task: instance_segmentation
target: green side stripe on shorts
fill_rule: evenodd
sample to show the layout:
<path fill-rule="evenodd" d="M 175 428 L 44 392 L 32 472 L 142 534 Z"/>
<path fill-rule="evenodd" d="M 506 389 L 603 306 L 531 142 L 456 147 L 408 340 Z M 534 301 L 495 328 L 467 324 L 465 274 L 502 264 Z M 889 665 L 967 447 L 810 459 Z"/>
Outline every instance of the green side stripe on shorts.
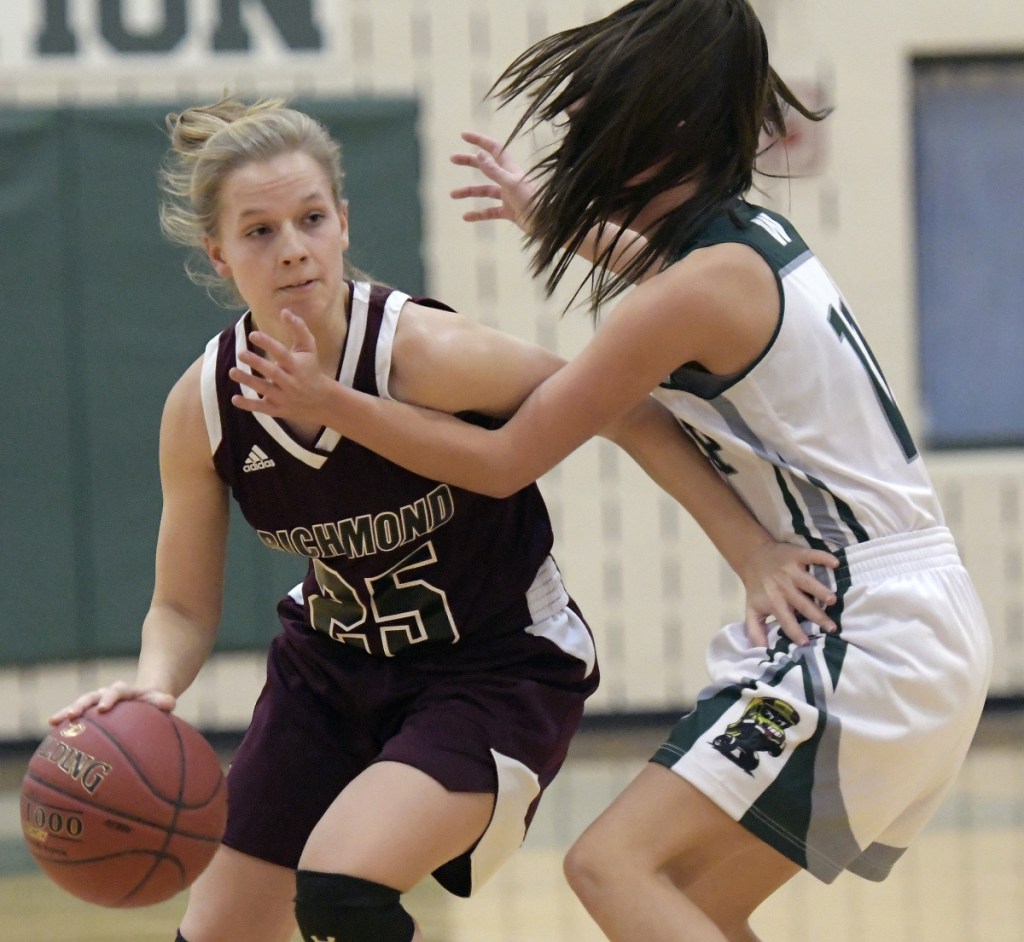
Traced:
<path fill-rule="evenodd" d="M 811 802 L 793 802 L 793 794 L 812 795 L 817 749 L 826 716 L 821 713 L 815 734 L 795 749 L 781 772 L 741 819 L 740 823 L 771 846 L 783 852 L 801 866 L 807 868 L 806 840 L 810 823 Z"/>
<path fill-rule="evenodd" d="M 698 740 L 740 699 L 745 688 L 737 686 L 717 692 L 714 696 L 697 702 L 693 709 L 678 722 L 669 737 L 679 750 L 673 750 L 673 757 L 669 765 L 682 754 L 689 751 Z"/>

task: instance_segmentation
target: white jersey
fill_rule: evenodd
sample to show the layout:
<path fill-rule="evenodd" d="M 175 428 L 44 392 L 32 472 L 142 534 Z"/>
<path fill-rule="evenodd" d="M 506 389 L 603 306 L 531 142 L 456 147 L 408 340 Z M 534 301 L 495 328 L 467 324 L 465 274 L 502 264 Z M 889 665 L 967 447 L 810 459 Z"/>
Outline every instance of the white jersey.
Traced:
<path fill-rule="evenodd" d="M 705 227 L 688 250 L 734 241 L 755 248 L 777 274 L 782 309 L 775 335 L 757 362 L 736 377 L 714 377 L 694 363 L 680 366 L 657 392 L 774 538 L 833 551 L 840 566 L 819 574 L 835 589 L 836 601 L 827 610 L 838 630 L 826 634 L 805 623 L 811 643 L 798 647 L 775 625 L 766 647 L 752 643 L 744 621 L 723 627 L 708 649 L 709 685 L 653 758 L 687 780 L 748 830 L 826 883 L 845 870 L 880 881 L 938 807 L 965 756 L 984 704 L 991 666 L 991 644 L 984 612 L 948 530 L 920 457 L 881 372 L 844 299 L 826 271 L 784 218 L 739 201 Z"/>
<path fill-rule="evenodd" d="M 781 313 L 775 336 L 759 359 L 744 372 L 730 377 L 713 376 L 695 364 L 682 365 L 654 393 L 674 414 L 774 538 L 831 550 L 886 535 L 924 529 L 943 524 L 942 512 L 921 459 L 881 371 L 846 302 L 826 270 L 786 219 L 762 208 L 740 201 L 704 228 L 689 250 L 732 241 L 752 247 L 771 265 L 780 285 Z"/>

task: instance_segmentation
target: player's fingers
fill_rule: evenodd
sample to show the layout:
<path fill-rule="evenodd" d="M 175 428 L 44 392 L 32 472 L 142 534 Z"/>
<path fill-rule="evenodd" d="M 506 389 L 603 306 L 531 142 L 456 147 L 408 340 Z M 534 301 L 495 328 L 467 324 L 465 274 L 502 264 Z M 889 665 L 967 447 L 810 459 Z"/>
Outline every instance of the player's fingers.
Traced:
<path fill-rule="evenodd" d="M 505 213 L 501 207 L 489 207 L 484 209 L 468 211 L 464 213 L 462 217 L 464 221 L 471 222 L 499 220 L 507 218 Z"/>
<path fill-rule="evenodd" d="M 71 704 L 50 718 L 51 724 L 58 724 L 65 720 L 78 718 L 89 709 L 94 707 L 102 712 L 110 709 L 111 706 L 124 696 L 124 692 L 129 688 L 122 682 L 116 682 L 109 686 L 83 694 Z"/>
<path fill-rule="evenodd" d="M 486 134 L 479 132 L 468 130 L 461 133 L 461 138 L 466 142 L 473 146 L 481 148 L 496 156 L 504 150 L 503 145 L 496 139 Z"/>
<path fill-rule="evenodd" d="M 292 334 L 293 342 L 290 352 L 316 353 L 316 341 L 314 336 L 305 321 L 289 309 L 285 308 L 281 312 L 281 318 L 288 326 Z"/>
<path fill-rule="evenodd" d="M 793 600 L 788 599 L 783 591 L 774 586 L 765 588 L 773 615 L 781 631 L 792 641 L 801 646 L 808 645 L 811 641 L 794 614 Z"/>
<path fill-rule="evenodd" d="M 249 340 L 257 347 L 265 351 L 266 356 L 278 363 L 287 362 L 290 353 L 289 348 L 270 335 L 258 330 L 249 333 Z M 252 356 L 257 356 L 251 352 L 247 350 L 241 352 Z"/>
<path fill-rule="evenodd" d="M 831 634 L 838 629 L 835 623 L 822 608 L 806 595 L 798 594 L 792 598 L 791 603 L 794 611 L 808 621 L 816 625 L 826 632 Z"/>
<path fill-rule="evenodd" d="M 791 575 L 791 581 L 781 578 L 763 587 L 771 602 L 772 610 L 786 627 L 793 631 L 796 615 L 830 632 L 836 629 L 834 622 L 826 613 L 824 607 L 835 603 L 834 592 L 805 570 L 799 569 Z M 787 630 L 787 636 L 792 636 Z"/>
<path fill-rule="evenodd" d="M 265 396 L 253 399 L 239 395 L 235 395 L 231 397 L 231 404 L 240 410 L 252 413 L 258 413 L 268 415 L 274 417 L 281 417 L 283 411 L 280 407 Z"/>
<path fill-rule="evenodd" d="M 501 191 L 499 187 L 493 184 L 477 184 L 456 188 L 449 192 L 452 199 L 479 198 L 488 198 L 497 200 L 501 198 Z"/>
<path fill-rule="evenodd" d="M 176 698 L 172 695 L 168 693 L 160 691 L 146 691 L 140 698 L 166 712 L 172 712 L 176 704 Z"/>
<path fill-rule="evenodd" d="M 834 604 L 836 600 L 835 592 L 831 587 L 821 581 L 811 573 L 803 571 L 796 574 L 794 581 L 795 587 L 803 594 L 826 606 Z"/>
<path fill-rule="evenodd" d="M 758 647 L 767 647 L 768 642 L 765 621 L 756 611 L 748 608 L 746 618 L 746 626 L 748 638 L 752 645 Z"/>
<path fill-rule="evenodd" d="M 239 376 L 236 381 L 248 386 L 261 393 L 272 387 L 286 384 L 294 368 L 294 362 L 291 356 L 291 352 L 286 350 L 272 358 L 263 357 L 249 350 L 241 350 L 237 356 L 240 361 L 250 367 L 251 373 L 238 369 Z M 230 369 L 237 370 L 237 366 Z"/>
<path fill-rule="evenodd" d="M 229 377 L 236 382 L 251 389 L 261 396 L 265 394 L 271 386 L 270 382 L 266 378 L 241 370 L 236 367 L 232 367 L 229 371 Z"/>
<path fill-rule="evenodd" d="M 74 701 L 60 710 L 54 713 L 49 719 L 49 724 L 55 726 L 70 719 L 75 719 L 96 703 L 99 695 L 99 691 L 92 691 L 79 697 Z"/>
<path fill-rule="evenodd" d="M 839 559 L 834 555 L 826 551 L 818 550 L 808 549 L 801 561 L 805 565 L 811 566 L 818 565 L 833 569 L 839 567 Z"/>
<path fill-rule="evenodd" d="M 243 350 L 238 353 L 238 360 L 250 367 L 251 372 L 243 371 L 235 367 L 230 368 L 240 374 L 234 377 L 237 381 L 256 389 L 263 383 L 265 383 L 268 378 L 277 367 L 275 362 L 248 350 Z"/>
<path fill-rule="evenodd" d="M 119 693 L 111 692 L 106 689 L 101 695 L 96 702 L 95 707 L 99 712 L 107 712 L 120 700 L 125 698 Z"/>
<path fill-rule="evenodd" d="M 140 691 L 122 681 L 115 681 L 114 683 L 97 691 L 99 695 L 95 705 L 99 712 L 109 711 L 118 701 L 138 698 Z"/>
<path fill-rule="evenodd" d="M 450 161 L 455 165 L 469 167 L 478 171 L 501 187 L 514 187 L 519 181 L 522 176 L 522 170 L 515 164 L 501 159 L 501 155 L 493 156 L 485 150 L 481 150 L 473 154 L 450 154 Z"/>
<path fill-rule="evenodd" d="M 500 166 L 496 160 L 489 154 L 486 151 L 480 150 L 473 153 L 454 153 L 450 155 L 450 162 L 457 166 L 466 167 L 477 170 L 481 172 L 486 172 L 482 165 L 486 163 L 488 167 L 494 168 Z"/>
<path fill-rule="evenodd" d="M 777 617 L 778 626 L 782 632 L 787 638 L 800 647 L 804 647 L 810 645 L 810 638 L 791 612 L 780 612 Z"/>
<path fill-rule="evenodd" d="M 463 152 L 456 152 L 449 155 L 450 162 L 458 166 L 466 166 L 475 168 L 477 161 L 477 152 L 472 154 Z"/>
<path fill-rule="evenodd" d="M 510 164 L 503 163 L 498 159 L 485 151 L 480 151 L 476 156 L 476 168 L 487 177 L 502 186 L 511 187 L 516 183 L 521 172 L 518 168 Z"/>

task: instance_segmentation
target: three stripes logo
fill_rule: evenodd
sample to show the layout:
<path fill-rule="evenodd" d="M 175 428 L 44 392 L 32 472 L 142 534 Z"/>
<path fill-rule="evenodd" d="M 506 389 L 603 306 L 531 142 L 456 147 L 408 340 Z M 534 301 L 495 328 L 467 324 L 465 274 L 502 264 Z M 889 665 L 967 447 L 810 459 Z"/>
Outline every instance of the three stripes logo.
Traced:
<path fill-rule="evenodd" d="M 275 467 L 275 462 L 257 445 L 253 445 L 243 465 L 243 472 L 248 473 Z"/>
<path fill-rule="evenodd" d="M 782 246 L 787 246 L 792 242 L 792 238 L 788 235 L 783 226 L 778 222 L 767 215 L 763 213 L 758 215 L 752 220 L 753 224 L 758 225 Z"/>

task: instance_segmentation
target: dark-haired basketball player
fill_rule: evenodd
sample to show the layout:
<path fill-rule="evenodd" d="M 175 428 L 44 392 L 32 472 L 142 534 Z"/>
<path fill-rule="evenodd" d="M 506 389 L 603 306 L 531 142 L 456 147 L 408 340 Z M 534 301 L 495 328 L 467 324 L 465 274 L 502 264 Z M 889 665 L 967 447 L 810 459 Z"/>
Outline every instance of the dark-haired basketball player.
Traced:
<path fill-rule="evenodd" d="M 534 169 L 535 192 L 508 166 L 498 144 L 481 139 L 482 153 L 462 156 L 490 179 L 476 194 L 501 199 L 489 215 L 518 218 L 533 244 L 535 271 L 549 271 L 548 288 L 558 284 L 575 252 L 591 255 L 594 308 L 635 284 L 608 313 L 583 351 L 531 394 L 511 419 L 498 430 L 475 428 L 346 389 L 326 390 L 302 365 L 317 349 L 305 330 L 250 363 L 265 373 L 246 383 L 262 397 L 241 407 L 324 422 L 420 473 L 493 494 L 513 494 L 653 393 L 676 415 L 723 477 L 774 538 L 837 553 L 836 602 L 828 610 L 840 629 L 794 647 L 787 633 L 771 634 L 767 645 L 738 622 L 716 635 L 707 656 L 713 682 L 635 781 L 585 833 L 566 860 L 570 883 L 608 937 L 619 942 L 751 942 L 750 913 L 803 867 L 826 883 L 845 870 L 880 881 L 939 805 L 966 754 L 986 697 L 992 649 L 986 619 L 906 424 L 842 293 L 787 219 L 747 201 L 762 132 L 783 133 L 785 107 L 805 109 L 770 67 L 765 36 L 748 0 L 636 0 L 595 22 L 545 38 L 518 57 L 497 83 L 501 99 L 525 99 L 524 124 L 567 116 L 561 136 Z"/>

